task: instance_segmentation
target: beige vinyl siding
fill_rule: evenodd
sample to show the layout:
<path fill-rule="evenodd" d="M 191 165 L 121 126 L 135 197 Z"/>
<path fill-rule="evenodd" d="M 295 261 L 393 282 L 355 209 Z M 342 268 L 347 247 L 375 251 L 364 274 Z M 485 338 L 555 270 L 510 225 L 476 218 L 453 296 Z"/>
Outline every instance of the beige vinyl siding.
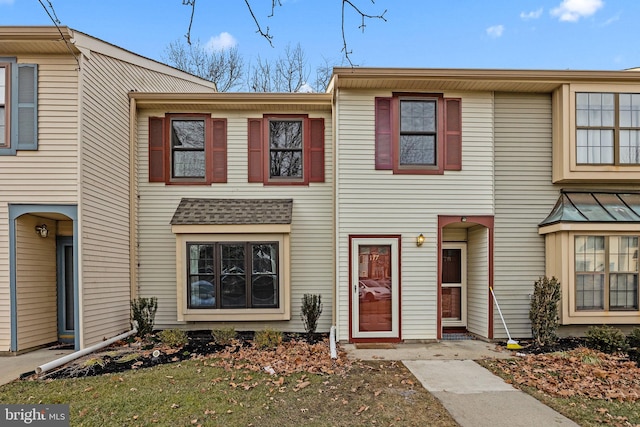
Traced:
<path fill-rule="evenodd" d="M 530 304 L 529 296 L 532 292 L 535 280 L 545 274 L 545 247 L 544 236 L 539 236 L 537 224 L 547 216 L 558 197 L 558 189 L 551 184 L 552 150 L 551 94 L 531 94 L 499 93 L 495 97 L 495 142 L 496 170 L 495 174 L 496 198 L 495 231 L 495 264 L 494 289 L 511 335 L 515 337 L 529 337 L 531 333 L 528 315 Z M 494 308 L 494 338 L 506 338 L 506 333 L 497 312 Z"/>
<path fill-rule="evenodd" d="M 38 151 L 20 151 L 14 156 L 0 156 L 0 246 L 0 305 L 0 351 L 9 351 L 11 331 L 10 332 L 9 256 L 8 203 L 64 204 L 76 204 L 78 176 L 77 171 L 77 91 L 70 88 L 76 87 L 78 82 L 77 65 L 72 57 L 48 56 L 38 56 L 18 57 L 18 63 L 38 63 L 38 134 L 39 142 Z"/>
<path fill-rule="evenodd" d="M 18 351 L 48 344 L 57 341 L 57 303 L 56 258 L 55 221 L 45 220 L 36 216 L 24 215 L 16 220 L 16 238 L 17 242 L 16 263 L 16 290 Z M 38 236 L 35 232 L 35 226 L 45 223 L 51 231 L 51 237 L 45 239 Z"/>
<path fill-rule="evenodd" d="M 492 148 L 493 126 L 492 118 L 493 102 L 491 93 L 444 93 L 445 97 L 462 97 L 463 171 L 448 171 L 441 175 L 395 175 L 390 171 L 375 171 L 374 163 L 374 97 L 379 96 L 391 96 L 391 92 L 360 92 L 340 90 L 337 99 L 338 181 L 336 192 L 338 210 L 337 239 L 338 262 L 337 283 L 337 311 L 339 340 L 348 340 L 349 306 L 349 235 L 401 235 L 401 323 L 403 339 L 435 339 L 437 335 L 437 233 L 438 215 L 493 215 L 493 155 Z M 422 232 L 426 238 L 424 245 L 416 248 L 415 239 Z"/>
<path fill-rule="evenodd" d="M 467 266 L 467 331 L 483 337 L 488 337 L 489 327 L 488 301 L 489 295 L 489 285 L 488 281 L 489 277 L 489 229 L 480 226 L 476 226 L 469 229 L 468 235 Z"/>
<path fill-rule="evenodd" d="M 203 90 L 202 86 L 170 75 L 152 71 L 93 51 L 90 59 L 83 62 L 83 87 L 82 110 L 83 114 L 81 179 L 82 183 L 81 208 L 82 230 L 82 275 L 83 347 L 93 344 L 130 328 L 130 205 L 129 99 L 127 95 L 129 91 L 158 92 Z"/>
<path fill-rule="evenodd" d="M 324 308 L 318 327 L 318 332 L 328 332 L 331 325 L 332 290 L 334 273 L 332 236 L 333 224 L 331 118 L 329 114 L 310 114 L 311 117 L 323 117 L 325 121 L 325 183 L 312 183 L 307 186 L 293 185 L 279 185 L 265 186 L 260 183 L 247 183 L 247 117 L 262 117 L 262 114 L 228 111 L 212 112 L 213 118 L 227 118 L 228 180 L 227 184 L 197 185 L 168 185 L 148 182 L 148 116 L 163 116 L 165 111 L 144 111 L 138 118 L 139 127 L 137 151 L 139 162 L 139 198 L 138 220 L 139 257 L 138 282 L 140 297 L 158 297 L 158 311 L 156 317 L 156 327 L 163 328 L 180 326 L 189 329 L 209 329 L 215 327 L 232 326 L 239 330 L 258 330 L 267 327 L 277 328 L 286 331 L 304 331 L 300 316 L 301 299 L 304 293 L 321 294 Z M 210 322 L 179 323 L 176 319 L 176 274 L 187 274 L 181 271 L 176 273 L 176 237 L 171 231 L 170 221 L 179 202 L 182 197 L 249 199 L 266 198 L 293 199 L 293 218 L 291 226 L 291 321 L 214 323 Z"/>

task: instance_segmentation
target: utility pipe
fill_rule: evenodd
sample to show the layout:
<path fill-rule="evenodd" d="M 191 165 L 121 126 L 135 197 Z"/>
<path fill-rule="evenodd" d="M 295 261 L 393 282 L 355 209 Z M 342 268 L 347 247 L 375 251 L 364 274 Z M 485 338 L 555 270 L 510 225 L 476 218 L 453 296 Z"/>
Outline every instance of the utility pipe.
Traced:
<path fill-rule="evenodd" d="M 50 370 L 63 365 L 71 361 L 98 350 L 137 333 L 138 331 L 137 322 L 133 321 L 133 329 L 129 331 L 112 338 L 83 349 L 37 367 L 35 371 L 37 375 L 39 375 Z"/>
<path fill-rule="evenodd" d="M 337 354 L 335 338 L 336 330 L 335 326 L 331 326 L 330 333 L 330 350 L 331 358 L 333 359 L 337 359 Z"/>

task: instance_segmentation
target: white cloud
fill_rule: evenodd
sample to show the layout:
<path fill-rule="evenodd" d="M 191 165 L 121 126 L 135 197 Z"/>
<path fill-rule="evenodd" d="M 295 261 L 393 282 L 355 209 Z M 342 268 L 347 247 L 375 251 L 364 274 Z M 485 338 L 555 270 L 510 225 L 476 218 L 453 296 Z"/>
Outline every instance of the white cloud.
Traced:
<path fill-rule="evenodd" d="M 313 92 L 313 88 L 309 84 L 305 82 L 298 90 L 297 92 L 300 93 L 311 93 Z"/>
<path fill-rule="evenodd" d="M 541 16 L 543 12 L 543 8 L 539 8 L 539 9 L 533 11 L 527 12 L 522 12 L 520 13 L 520 17 L 524 20 L 537 19 Z"/>
<path fill-rule="evenodd" d="M 504 31 L 504 26 L 502 25 L 496 25 L 490 27 L 486 29 L 486 32 L 490 37 L 495 38 L 501 37 Z"/>
<path fill-rule="evenodd" d="M 603 7 L 604 3 L 602 0 L 563 0 L 561 4 L 558 7 L 551 10 L 551 15 L 559 18 L 560 21 L 571 22 L 576 22 L 581 18 L 591 16 L 599 9 Z"/>
<path fill-rule="evenodd" d="M 237 41 L 231 34 L 227 32 L 221 32 L 218 36 L 214 36 L 206 43 L 205 48 L 214 51 L 218 51 L 227 49 L 237 46 Z"/>
<path fill-rule="evenodd" d="M 0 5 L 10 5 L 14 3 L 14 0 L 0 0 Z"/>

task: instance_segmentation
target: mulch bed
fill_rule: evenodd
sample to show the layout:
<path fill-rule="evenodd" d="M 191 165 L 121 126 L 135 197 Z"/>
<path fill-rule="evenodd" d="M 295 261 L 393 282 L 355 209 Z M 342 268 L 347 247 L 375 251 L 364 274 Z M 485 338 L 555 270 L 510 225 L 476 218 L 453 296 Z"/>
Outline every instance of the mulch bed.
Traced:
<path fill-rule="evenodd" d="M 253 332 L 240 332 L 233 343 L 227 346 L 216 344 L 209 331 L 189 331 L 187 344 L 179 349 L 166 347 L 154 337 L 144 341 L 139 339 L 118 342 L 99 351 L 72 361 L 58 369 L 40 375 L 39 379 L 54 379 L 83 377 L 117 373 L 133 369 L 147 368 L 166 363 L 173 363 L 193 359 L 216 358 L 219 366 L 230 368 L 236 365 L 246 369 L 259 370 L 263 369 L 280 374 L 288 374 L 292 372 L 330 372 L 346 364 L 346 357 L 340 357 L 336 360 L 331 359 L 327 334 L 300 334 L 290 333 L 284 334 L 282 344 L 273 349 L 260 349 L 253 345 Z"/>

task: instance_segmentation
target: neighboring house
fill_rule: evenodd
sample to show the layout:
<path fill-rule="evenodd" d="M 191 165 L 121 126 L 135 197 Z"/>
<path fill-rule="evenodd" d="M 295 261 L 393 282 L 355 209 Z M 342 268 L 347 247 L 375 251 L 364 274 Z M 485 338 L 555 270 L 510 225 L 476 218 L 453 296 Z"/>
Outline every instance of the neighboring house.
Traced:
<path fill-rule="evenodd" d="M 70 342 L 77 350 L 130 329 L 131 268 L 131 236 L 134 232 L 130 207 L 135 181 L 131 174 L 134 161 L 130 127 L 135 125 L 130 109 L 128 92 L 135 91 L 215 92 L 215 86 L 211 83 L 65 27 L 0 27 L 0 352 L 19 352 L 55 342 Z"/>
<path fill-rule="evenodd" d="M 639 325 L 640 317 L 638 302 L 638 244 L 640 229 L 640 73 L 634 71 L 569 71 L 337 68 L 329 89 L 335 100 L 335 177 L 337 270 L 335 319 L 340 339 L 352 341 L 430 340 L 446 337 L 445 333 L 465 330 L 486 339 L 507 337 L 488 289 L 493 285 L 512 336 L 531 337 L 528 315 L 534 281 L 543 275 L 556 276 L 562 284 L 561 333 L 584 333 L 584 327 L 595 324 Z M 356 284 L 368 281 L 390 289 L 390 298 L 368 301 Z"/>

